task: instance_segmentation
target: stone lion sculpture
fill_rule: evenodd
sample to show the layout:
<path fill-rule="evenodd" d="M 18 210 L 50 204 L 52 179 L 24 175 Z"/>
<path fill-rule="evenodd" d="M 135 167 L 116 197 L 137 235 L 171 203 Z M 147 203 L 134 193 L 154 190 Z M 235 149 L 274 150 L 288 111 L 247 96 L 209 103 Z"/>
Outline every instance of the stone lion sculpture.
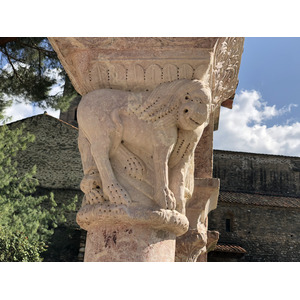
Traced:
<path fill-rule="evenodd" d="M 194 80 L 178 80 L 173 82 L 161 84 L 151 92 L 142 92 L 136 93 L 118 90 L 102 89 L 91 92 L 83 97 L 78 107 L 77 116 L 79 127 L 79 149 L 81 153 L 84 173 L 84 177 L 81 183 L 81 188 L 89 204 L 104 201 L 109 201 L 118 205 L 129 205 L 132 201 L 132 195 L 126 191 L 128 187 L 122 186 L 116 176 L 116 172 L 122 169 L 130 179 L 131 184 L 138 186 L 147 181 L 152 188 L 146 194 L 162 209 L 176 210 L 181 213 L 185 214 L 185 202 L 191 195 L 193 191 L 193 168 L 194 150 L 208 122 L 211 106 L 211 90 L 200 81 Z"/>

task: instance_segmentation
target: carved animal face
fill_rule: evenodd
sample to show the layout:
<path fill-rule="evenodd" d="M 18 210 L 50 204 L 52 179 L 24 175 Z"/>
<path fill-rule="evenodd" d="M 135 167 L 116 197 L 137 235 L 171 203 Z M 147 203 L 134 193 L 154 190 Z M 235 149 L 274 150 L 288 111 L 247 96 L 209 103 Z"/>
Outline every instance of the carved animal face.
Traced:
<path fill-rule="evenodd" d="M 198 92 L 187 93 L 181 101 L 181 104 L 179 108 L 178 115 L 178 124 L 179 128 L 186 130 L 194 130 L 200 126 L 208 120 L 209 112 L 210 98 L 210 94 L 207 89 L 203 89 Z"/>

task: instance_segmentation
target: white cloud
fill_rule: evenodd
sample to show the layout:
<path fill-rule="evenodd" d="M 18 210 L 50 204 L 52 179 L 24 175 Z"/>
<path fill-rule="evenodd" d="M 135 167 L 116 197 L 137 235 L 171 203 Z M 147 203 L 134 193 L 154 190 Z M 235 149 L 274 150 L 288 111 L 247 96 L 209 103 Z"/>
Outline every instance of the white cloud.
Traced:
<path fill-rule="evenodd" d="M 19 103 L 15 102 L 11 106 L 6 109 L 4 113 L 6 117 L 11 117 L 10 121 L 6 123 L 8 123 L 23 119 L 29 117 L 40 114 L 44 113 L 44 111 L 47 111 L 47 115 L 48 114 L 56 118 L 59 118 L 60 110 L 55 110 L 49 107 L 45 109 L 40 108 L 31 104 L 27 104 L 24 102 Z"/>
<path fill-rule="evenodd" d="M 59 69 L 55 68 L 53 69 L 49 69 L 45 71 L 45 75 L 49 76 L 48 77 L 56 79 L 57 83 L 58 84 L 54 85 L 49 93 L 51 95 L 62 94 L 63 92 L 64 78 L 60 75 L 59 74 Z"/>
<path fill-rule="evenodd" d="M 11 118 L 8 123 L 12 122 L 33 116 L 44 113 L 45 111 L 50 115 L 56 118 L 59 118 L 60 110 L 56 110 L 49 107 L 45 109 L 39 107 L 29 103 L 24 99 L 15 97 L 13 104 L 4 111 L 4 115 Z M 57 79 L 57 84 L 53 86 L 49 94 L 52 95 L 63 92 L 63 78 L 59 74 L 59 69 L 52 69 L 45 72 L 49 77 Z M 8 64 L 4 66 L 4 69 L 9 69 L 7 70 L 12 71 L 12 67 Z M 4 94 L 4 99 L 6 100 L 11 99 Z M 18 64 L 14 64 L 15 67 L 18 68 Z"/>
<path fill-rule="evenodd" d="M 293 104 L 277 109 L 275 105 L 269 106 L 263 100 L 259 92 L 253 90 L 251 91 L 243 91 L 236 95 L 232 110 L 222 108 L 220 115 L 219 130 L 214 133 L 214 148 L 216 149 L 262 153 L 295 156 L 299 156 L 300 152 L 300 122 L 291 120 L 287 120 L 285 124 L 275 125 L 269 127 L 263 122 L 288 113 L 297 105 Z"/>

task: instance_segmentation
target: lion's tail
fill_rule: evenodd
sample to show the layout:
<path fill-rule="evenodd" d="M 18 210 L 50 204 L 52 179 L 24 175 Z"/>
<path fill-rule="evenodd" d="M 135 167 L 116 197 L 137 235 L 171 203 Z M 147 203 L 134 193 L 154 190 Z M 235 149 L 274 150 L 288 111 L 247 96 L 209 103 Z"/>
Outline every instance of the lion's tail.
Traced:
<path fill-rule="evenodd" d="M 118 151 L 118 156 L 117 154 L 118 159 L 121 163 L 126 173 L 133 178 L 138 179 L 136 180 L 141 180 L 144 178 L 145 172 L 145 167 L 143 162 L 135 155 L 122 144 L 120 144 L 117 151 Z"/>

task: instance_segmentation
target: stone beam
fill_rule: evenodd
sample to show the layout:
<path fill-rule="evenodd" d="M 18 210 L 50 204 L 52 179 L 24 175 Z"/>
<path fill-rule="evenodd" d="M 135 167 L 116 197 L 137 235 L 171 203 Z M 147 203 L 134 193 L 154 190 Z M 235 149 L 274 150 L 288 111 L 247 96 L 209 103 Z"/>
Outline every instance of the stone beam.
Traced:
<path fill-rule="evenodd" d="M 79 144 L 84 173 L 80 188 L 85 194 L 81 208 L 77 215 L 77 223 L 88 232 L 85 256 L 85 261 L 174 261 L 177 242 L 176 258 L 180 261 L 196 261 L 200 253 L 205 252 L 208 245 L 207 220 L 207 213 L 216 207 L 218 188 L 218 180 L 212 178 L 212 140 L 213 130 L 218 127 L 219 109 L 223 102 L 227 106 L 232 99 L 237 85 L 237 78 L 243 46 L 243 38 L 49 38 L 51 43 L 75 88 L 83 97 L 78 106 Z M 200 146 L 200 170 L 196 170 L 199 177 L 194 183 L 194 156 L 198 142 Z M 183 249 L 189 239 L 197 249 L 192 255 Z M 190 237 L 201 236 L 200 242 L 194 243 Z"/>

